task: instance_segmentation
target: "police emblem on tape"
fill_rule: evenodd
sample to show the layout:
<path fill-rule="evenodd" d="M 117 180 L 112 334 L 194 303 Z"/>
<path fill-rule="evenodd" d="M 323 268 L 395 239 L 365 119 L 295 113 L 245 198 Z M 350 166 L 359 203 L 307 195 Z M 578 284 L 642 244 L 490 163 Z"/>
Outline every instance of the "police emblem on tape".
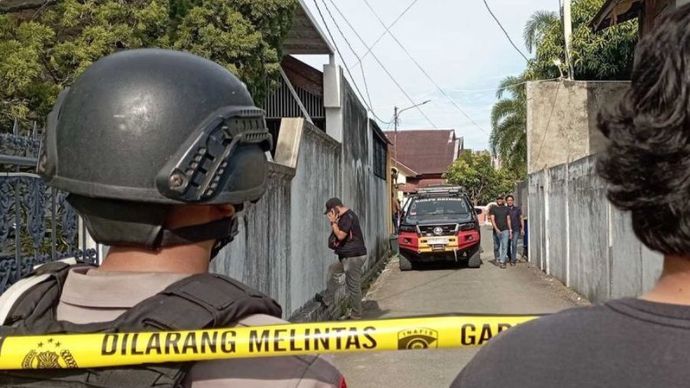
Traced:
<path fill-rule="evenodd" d="M 35 349 L 31 349 L 23 358 L 22 365 L 22 369 L 46 369 L 69 368 L 78 368 L 77 363 L 70 351 L 62 346 L 63 344 L 50 338 L 44 342 L 39 342 Z"/>
<path fill-rule="evenodd" d="M 415 328 L 403 330 L 398 332 L 398 349 L 402 350 L 415 349 L 422 349 L 437 348 L 438 332 L 434 330 L 426 328 Z"/>

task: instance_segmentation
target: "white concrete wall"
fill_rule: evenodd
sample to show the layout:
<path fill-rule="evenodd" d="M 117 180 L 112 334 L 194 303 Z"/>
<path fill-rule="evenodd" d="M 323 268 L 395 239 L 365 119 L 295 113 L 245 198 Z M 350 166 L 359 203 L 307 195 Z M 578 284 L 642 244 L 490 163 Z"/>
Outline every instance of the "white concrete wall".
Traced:
<path fill-rule="evenodd" d="M 604 183 L 594 172 L 596 156 L 589 156 L 566 165 L 561 165 L 530 174 L 528 185 L 529 260 L 593 302 L 599 302 L 613 298 L 638 296 L 651 288 L 661 272 L 662 256 L 645 248 L 633 233 L 629 214 L 616 209 L 606 200 Z"/>
<path fill-rule="evenodd" d="M 332 197 L 340 190 L 340 159 L 341 149 L 340 144 L 315 127 L 309 127 L 302 138 L 297 173 L 293 181 L 291 202 L 292 216 L 289 222 L 292 253 L 289 272 L 291 300 L 289 308 L 292 313 L 314 296 L 316 292 L 325 288 L 328 265 L 332 263 L 334 255 L 327 245 L 327 239 L 330 229 L 324 213 L 326 200 Z"/>
<path fill-rule="evenodd" d="M 528 173 L 532 173 L 603 151 L 607 141 L 597 128 L 597 116 L 602 107 L 618 100 L 629 87 L 629 82 L 619 81 L 533 81 L 526 84 L 527 102 L 527 111 Z"/>
<path fill-rule="evenodd" d="M 375 176 L 373 172 L 373 154 L 374 136 L 373 131 L 370 127 L 366 110 L 348 84 L 343 78 L 343 116 L 344 128 L 343 132 L 342 175 L 342 190 L 332 196 L 337 196 L 358 215 L 364 236 L 368 252 L 368 258 L 365 268 L 370 268 L 384 253 L 388 248 L 388 235 L 389 215 L 388 210 L 390 205 L 387 185 L 385 180 Z"/>
<path fill-rule="evenodd" d="M 240 216 L 240 232 L 233 243 L 224 249 L 212 264 L 212 271 L 236 278 L 276 299 L 283 307 L 285 318 L 289 317 L 314 298 L 315 294 L 326 288 L 327 267 L 338 259 L 326 245 L 330 229 L 324 213 L 324 204 L 329 197 L 338 196 L 359 215 L 369 252 L 367 268 L 383 258 L 388 248 L 387 212 L 388 202 L 386 181 L 374 176 L 372 167 L 373 135 L 366 124 L 366 112 L 364 112 L 364 127 L 353 125 L 346 127 L 345 138 L 342 144 L 314 126 L 299 119 L 283 120 L 275 160 L 281 163 L 272 163 L 268 189 L 263 198 Z M 359 124 L 360 118 L 355 114 L 362 113 L 355 109 L 350 121 Z"/>

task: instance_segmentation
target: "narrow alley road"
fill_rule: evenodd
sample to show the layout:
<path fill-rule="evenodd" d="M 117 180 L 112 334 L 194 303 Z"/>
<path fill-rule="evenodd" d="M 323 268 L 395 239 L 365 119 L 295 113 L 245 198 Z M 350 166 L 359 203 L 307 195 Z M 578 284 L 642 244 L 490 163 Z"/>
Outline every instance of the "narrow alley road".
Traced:
<path fill-rule="evenodd" d="M 530 313 L 541 314 L 554 312 L 587 303 L 565 287 L 524 263 L 502 270 L 490 262 L 493 258 L 493 252 L 490 229 L 483 229 L 482 242 L 484 249 L 482 256 L 484 263 L 480 269 L 429 266 L 420 270 L 401 272 L 396 259 L 391 262 L 369 292 L 365 306 L 365 319 L 371 319 L 460 312 L 465 313 L 525 314 Z M 352 388 L 367 387 L 393 387 L 397 388 L 418 387 L 447 387 L 457 374 L 476 352 L 476 348 L 338 355 L 334 361 L 347 378 L 348 386 Z"/>

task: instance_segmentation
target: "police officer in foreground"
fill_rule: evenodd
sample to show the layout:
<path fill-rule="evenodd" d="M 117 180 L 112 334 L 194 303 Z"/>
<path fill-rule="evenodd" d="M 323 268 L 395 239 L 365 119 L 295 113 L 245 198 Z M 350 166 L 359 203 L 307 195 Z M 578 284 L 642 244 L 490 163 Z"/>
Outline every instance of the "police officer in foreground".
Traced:
<path fill-rule="evenodd" d="M 578 388 L 587 387 L 690 387 L 690 209 L 687 202 L 690 184 L 690 5 L 685 5 L 663 17 L 653 32 L 643 38 L 637 45 L 630 89 L 616 106 L 600 115 L 599 126 L 610 142 L 599 158 L 597 172 L 608 182 L 608 198 L 616 207 L 630 212 L 635 235 L 650 249 L 664 254 L 663 272 L 653 289 L 640 297 L 613 300 L 596 306 L 572 309 L 524 324 L 499 335 L 481 350 L 454 381 L 453 387 L 469 388 L 544 387 Z M 592 260 L 606 260 L 594 256 Z"/>
<path fill-rule="evenodd" d="M 95 241 L 111 246 L 100 268 L 52 263 L 42 267 L 22 285 L 28 290 L 0 307 L 0 335 L 59 333 L 175 330 L 235 326 L 249 326 L 282 323 L 280 307 L 273 300 L 230 278 L 208 273 L 209 262 L 237 233 L 237 214 L 245 203 L 258 201 L 266 189 L 267 163 L 265 152 L 270 149 L 271 138 L 266 129 L 263 111 L 256 108 L 244 84 L 226 69 L 208 60 L 186 53 L 156 49 L 123 51 L 95 62 L 60 96 L 49 119 L 39 172 L 51 186 L 70 193 L 67 200 L 79 212 Z M 0 373 L 0 386 L 9 386 L 218 387 L 320 387 L 345 386 L 342 375 L 323 357 L 279 357 L 80 370 L 9 371 Z"/>

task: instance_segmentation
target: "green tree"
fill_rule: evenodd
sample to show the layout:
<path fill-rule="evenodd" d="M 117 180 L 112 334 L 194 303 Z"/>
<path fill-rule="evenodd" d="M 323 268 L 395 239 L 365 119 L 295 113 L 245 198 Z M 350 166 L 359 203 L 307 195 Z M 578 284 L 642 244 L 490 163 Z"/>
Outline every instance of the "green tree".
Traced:
<path fill-rule="evenodd" d="M 513 175 L 519 178 L 526 175 L 527 146 L 526 135 L 526 96 L 524 82 L 529 80 L 552 79 L 567 73 L 565 53 L 565 44 L 562 21 L 555 12 L 539 11 L 534 13 L 526 23 L 523 33 L 525 44 L 529 51 L 534 53 L 534 58 L 530 60 L 525 71 L 518 76 L 510 76 L 501 81 L 497 94 L 498 99 L 491 112 L 492 133 L 490 139 L 492 153 L 501 159 L 506 169 Z M 597 33 L 593 32 L 589 24 L 606 0 L 574 0 L 572 6 L 573 33 L 572 38 L 572 58 L 575 80 L 605 80 L 628 79 L 631 70 L 638 29 L 636 21 L 629 21 Z M 556 67 L 559 61 L 561 68 Z"/>
<path fill-rule="evenodd" d="M 584 80 L 614 80 L 629 79 L 638 32 L 638 21 L 629 21 L 596 33 L 592 31 L 590 23 L 606 0 L 574 0 L 572 4 L 572 59 L 575 79 Z M 540 11 L 532 15 L 526 24 L 524 31 L 525 44 L 531 53 L 534 49 L 535 57 L 529 63 L 525 74 L 527 79 L 558 78 L 560 73 L 554 62 L 557 58 L 562 64 L 562 71 L 566 74 L 565 42 L 562 21 L 555 13 Z"/>
<path fill-rule="evenodd" d="M 560 23 L 557 13 L 549 11 L 536 11 L 527 22 L 524 29 L 523 34 L 525 45 L 529 52 L 531 53 L 537 43 L 542 40 L 545 34 L 549 30 L 551 26 L 556 25 Z"/>
<path fill-rule="evenodd" d="M 282 56 L 281 45 L 290 27 L 297 0 L 136 0 L 124 2 L 116 0 L 62 0 L 56 4 L 41 8 L 26 16 L 26 12 L 0 15 L 0 128 L 8 128 L 15 119 L 43 121 L 60 90 L 67 86 L 92 63 L 102 57 L 120 49 L 147 47 L 173 48 L 192 52 L 218 62 L 236 74 L 245 82 L 257 101 L 262 101 L 279 76 L 279 64 Z"/>
<path fill-rule="evenodd" d="M 501 83 L 497 94 L 498 102 L 492 107 L 491 118 L 492 132 L 490 138 L 490 145 L 493 154 L 498 156 L 502 162 L 505 169 L 509 171 L 514 178 L 518 179 L 526 175 L 527 138 L 526 133 L 526 96 L 524 82 L 525 78 L 508 76 Z"/>
<path fill-rule="evenodd" d="M 462 186 L 466 191 L 471 200 L 475 205 L 486 204 L 494 200 L 497 195 L 511 192 L 515 181 L 505 170 L 498 170 L 493 167 L 492 160 L 490 154 L 486 152 L 477 153 L 469 152 L 464 152 L 448 169 L 444 176 L 451 184 Z"/>

